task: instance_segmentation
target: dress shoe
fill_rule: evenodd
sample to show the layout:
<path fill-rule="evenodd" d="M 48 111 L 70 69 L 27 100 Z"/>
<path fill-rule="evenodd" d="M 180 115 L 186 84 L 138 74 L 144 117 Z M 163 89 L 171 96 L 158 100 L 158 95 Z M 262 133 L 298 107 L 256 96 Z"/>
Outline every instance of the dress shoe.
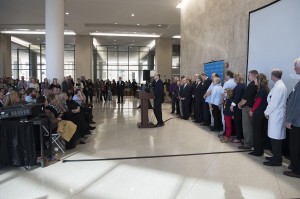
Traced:
<path fill-rule="evenodd" d="M 214 132 L 220 132 L 220 130 L 215 128 L 211 128 L 210 130 Z"/>
<path fill-rule="evenodd" d="M 171 114 L 174 114 L 174 111 L 172 111 Z"/>
<path fill-rule="evenodd" d="M 237 147 L 239 148 L 237 149 L 242 149 L 249 150 L 253 148 L 251 147 L 242 145 Z"/>
<path fill-rule="evenodd" d="M 79 144 L 85 144 L 85 142 L 84 141 L 80 141 Z"/>
<path fill-rule="evenodd" d="M 266 160 L 271 161 L 273 158 L 274 157 L 265 157 Z"/>
<path fill-rule="evenodd" d="M 254 152 L 249 152 L 251 153 L 247 153 L 250 155 L 260 157 L 258 156 L 262 156 L 262 153 L 261 155 Z"/>
<path fill-rule="evenodd" d="M 264 162 L 262 163 L 266 166 L 282 166 L 282 163 L 281 162 L 267 161 L 268 162 Z"/>
<path fill-rule="evenodd" d="M 89 124 L 96 124 L 96 122 L 94 121 L 90 121 Z"/>
<path fill-rule="evenodd" d="M 196 123 L 200 123 L 201 122 L 195 120 L 192 122 Z"/>
<path fill-rule="evenodd" d="M 95 127 L 89 126 L 88 129 L 89 130 L 93 130 L 97 128 Z"/>
<path fill-rule="evenodd" d="M 155 127 L 161 127 L 165 125 L 164 123 L 160 124 L 156 124 Z"/>
<path fill-rule="evenodd" d="M 200 125 L 202 126 L 211 126 L 208 124 L 204 123 L 202 124 Z"/>
<path fill-rule="evenodd" d="M 287 176 L 296 178 L 300 178 L 300 174 L 296 174 L 292 171 L 284 171 L 283 174 Z"/>

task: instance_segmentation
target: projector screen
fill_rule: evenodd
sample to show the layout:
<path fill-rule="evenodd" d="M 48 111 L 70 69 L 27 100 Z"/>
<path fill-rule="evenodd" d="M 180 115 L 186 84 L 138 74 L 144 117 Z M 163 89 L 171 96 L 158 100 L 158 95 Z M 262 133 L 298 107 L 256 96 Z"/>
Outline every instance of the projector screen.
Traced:
<path fill-rule="evenodd" d="M 249 13 L 249 32 L 248 55 L 248 61 L 247 72 L 256 69 L 259 73 L 263 73 L 268 77 L 270 84 L 270 88 L 272 88 L 274 84 L 271 80 L 271 71 L 276 68 L 283 70 L 283 76 L 282 78 L 286 85 L 289 93 L 293 89 L 294 85 L 298 82 L 300 77 L 294 73 L 294 59 L 300 56 L 300 0 L 282 0 Z"/>

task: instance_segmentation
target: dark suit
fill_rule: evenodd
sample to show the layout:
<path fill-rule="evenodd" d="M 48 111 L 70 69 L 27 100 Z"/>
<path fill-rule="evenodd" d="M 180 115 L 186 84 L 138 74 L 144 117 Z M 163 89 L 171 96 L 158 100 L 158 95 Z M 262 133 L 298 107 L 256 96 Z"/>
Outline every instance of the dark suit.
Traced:
<path fill-rule="evenodd" d="M 162 109 L 161 105 L 164 101 L 164 87 L 163 83 L 160 79 L 155 82 L 155 81 L 151 84 L 155 87 L 153 87 L 155 99 L 154 100 L 154 113 L 158 123 L 158 125 L 162 125 L 164 123 L 162 119 Z"/>
<path fill-rule="evenodd" d="M 1 100 L 0 102 L 0 107 L 3 107 L 4 106 Z"/>
<path fill-rule="evenodd" d="M 196 83 L 194 89 L 194 111 L 195 121 L 198 122 L 203 122 L 202 107 L 202 102 L 203 96 L 201 96 L 202 91 L 201 86 L 201 82 L 197 83 L 199 84 Z"/>
<path fill-rule="evenodd" d="M 88 95 L 89 97 L 88 83 L 86 80 L 83 80 L 81 81 L 83 85 L 83 92 L 86 98 L 86 104 L 88 104 Z"/>
<path fill-rule="evenodd" d="M 180 97 L 184 99 L 181 99 L 182 105 L 183 119 L 188 119 L 190 115 L 190 108 L 191 98 L 192 86 L 188 84 L 184 84 L 186 85 L 181 86 L 180 91 Z"/>
<path fill-rule="evenodd" d="M 121 99 L 121 103 L 123 103 L 123 97 L 124 93 L 123 95 L 125 87 L 125 82 L 123 81 L 120 82 L 119 80 L 117 83 L 117 91 L 118 101 L 116 102 L 120 103 L 120 97 Z"/>
<path fill-rule="evenodd" d="M 211 123 L 211 117 L 209 109 L 209 105 L 205 100 L 203 97 L 207 91 L 212 82 L 212 80 L 208 78 L 207 79 L 203 81 L 201 87 L 201 91 L 200 95 L 202 100 L 202 112 L 203 118 L 205 125 L 210 125 Z"/>

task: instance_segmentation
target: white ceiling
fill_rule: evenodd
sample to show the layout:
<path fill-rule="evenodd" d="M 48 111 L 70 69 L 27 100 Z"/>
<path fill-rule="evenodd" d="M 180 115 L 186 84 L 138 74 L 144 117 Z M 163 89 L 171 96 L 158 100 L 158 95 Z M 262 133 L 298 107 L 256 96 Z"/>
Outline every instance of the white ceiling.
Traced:
<path fill-rule="evenodd" d="M 65 12 L 71 13 L 65 16 L 65 30 L 72 30 L 78 35 L 88 35 L 93 32 L 134 33 L 158 34 L 162 37 L 170 37 L 180 34 L 180 9 L 175 9 L 180 0 L 65 0 Z M 45 30 L 45 0 L 0 0 L 0 31 L 5 30 L 28 29 L 33 30 Z M 138 45 L 143 46 L 149 44 L 152 39 L 148 38 L 118 37 L 96 36 L 101 45 Z M 15 35 L 18 37 L 35 44 L 45 43 L 45 35 Z M 65 36 L 65 43 L 75 44 L 75 36 Z M 134 13 L 134 18 L 130 15 Z"/>

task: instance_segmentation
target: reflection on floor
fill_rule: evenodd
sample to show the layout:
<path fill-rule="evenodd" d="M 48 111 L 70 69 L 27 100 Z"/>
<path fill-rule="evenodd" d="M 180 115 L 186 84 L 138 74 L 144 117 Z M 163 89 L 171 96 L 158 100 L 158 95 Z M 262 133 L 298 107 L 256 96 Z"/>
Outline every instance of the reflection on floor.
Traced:
<path fill-rule="evenodd" d="M 134 198 L 141 199 L 146 198 L 169 199 L 178 198 L 200 198 L 209 199 L 224 198 L 228 199 L 245 198 L 257 198 L 261 199 L 276 198 L 300 198 L 300 180 L 284 176 L 282 172 L 287 169 L 286 165 L 275 168 L 263 166 L 264 157 L 251 157 L 246 153 L 221 153 L 193 156 L 156 158 L 83 162 L 71 162 L 63 163 L 59 161 L 45 168 L 37 168 L 27 171 L 21 168 L 8 168 L 2 169 L 0 177 L 0 199 L 29 198 L 76 198 L 93 199 L 104 198 L 108 199 L 117 198 Z M 135 108 L 139 105 L 138 99 L 126 98 L 125 104 L 118 104 L 114 101 L 94 105 L 94 119 L 97 123 L 96 134 L 89 137 L 84 145 L 78 145 L 76 149 L 68 152 L 64 158 L 68 160 L 110 158 L 163 155 L 233 151 L 238 149 L 232 144 L 221 144 L 215 133 L 211 132 L 195 123 L 179 119 L 170 113 L 170 104 L 163 104 L 163 119 L 175 118 L 166 122 L 165 127 L 149 129 L 137 129 L 137 123 L 140 119 L 140 110 Z M 148 117 L 156 123 L 151 109 Z"/>

